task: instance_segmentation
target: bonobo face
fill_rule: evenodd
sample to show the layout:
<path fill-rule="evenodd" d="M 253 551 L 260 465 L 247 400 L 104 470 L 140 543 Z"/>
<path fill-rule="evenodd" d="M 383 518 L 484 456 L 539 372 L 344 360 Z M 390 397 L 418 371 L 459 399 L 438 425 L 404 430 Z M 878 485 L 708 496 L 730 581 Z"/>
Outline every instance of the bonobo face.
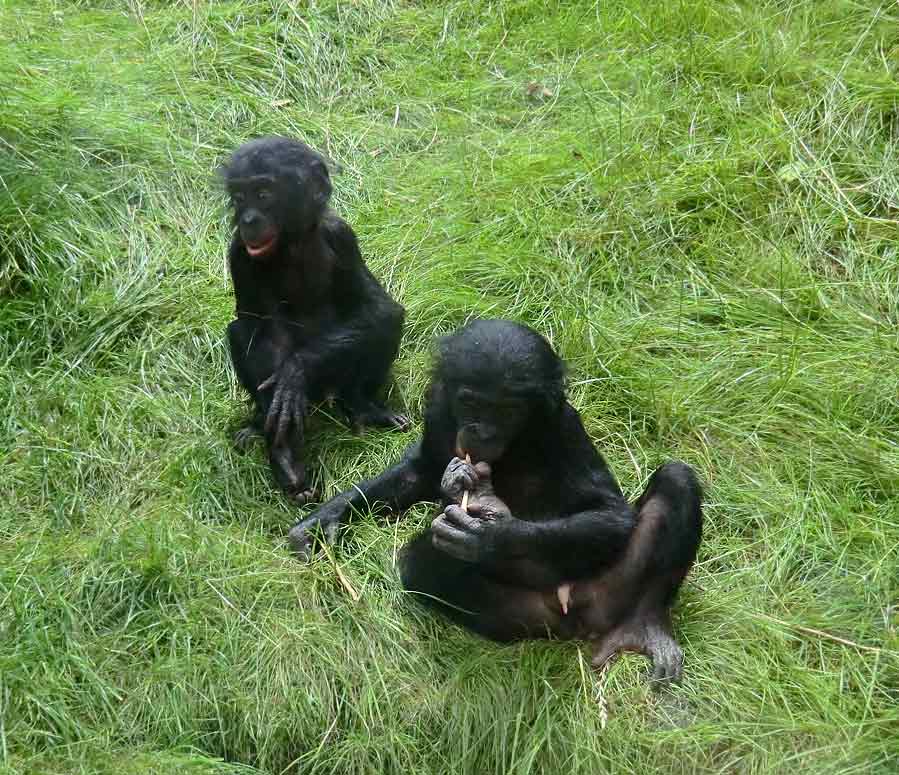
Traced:
<path fill-rule="evenodd" d="M 309 147 L 299 141 L 282 137 L 263 137 L 248 142 L 237 149 L 222 171 L 234 211 L 234 221 L 247 252 L 254 259 L 261 260 L 275 255 L 281 243 L 288 243 L 298 235 L 315 228 L 326 208 L 331 191 L 330 177 L 323 159 Z"/>
<path fill-rule="evenodd" d="M 245 179 L 229 180 L 228 189 L 234 211 L 235 223 L 248 254 L 255 259 L 263 259 L 269 256 L 276 250 L 280 235 L 278 211 L 277 181 L 272 176 L 255 176 Z"/>
<path fill-rule="evenodd" d="M 524 431 L 532 409 L 530 401 L 525 397 L 498 389 L 487 391 L 464 385 L 456 390 L 453 400 L 453 409 L 457 426 L 456 453 L 461 457 L 468 453 L 473 461 L 493 463 L 501 458 L 511 443 Z"/>

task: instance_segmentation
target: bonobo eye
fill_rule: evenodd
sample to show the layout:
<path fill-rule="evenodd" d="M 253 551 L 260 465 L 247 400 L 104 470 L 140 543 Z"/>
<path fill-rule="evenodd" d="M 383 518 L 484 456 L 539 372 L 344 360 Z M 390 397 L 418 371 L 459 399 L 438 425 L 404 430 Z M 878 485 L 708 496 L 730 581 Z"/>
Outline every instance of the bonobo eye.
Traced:
<path fill-rule="evenodd" d="M 266 188 L 258 189 L 257 196 L 260 201 L 269 201 L 272 197 L 272 192 Z"/>
<path fill-rule="evenodd" d="M 235 205 L 239 205 L 244 203 L 245 199 L 245 194 L 241 191 L 231 191 L 231 197 L 232 201 Z"/>

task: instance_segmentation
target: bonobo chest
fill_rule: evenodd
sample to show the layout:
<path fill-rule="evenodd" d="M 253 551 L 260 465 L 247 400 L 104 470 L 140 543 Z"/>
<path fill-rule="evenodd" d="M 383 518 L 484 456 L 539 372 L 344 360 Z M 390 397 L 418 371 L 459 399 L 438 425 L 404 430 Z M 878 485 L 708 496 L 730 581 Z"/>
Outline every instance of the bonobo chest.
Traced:
<path fill-rule="evenodd" d="M 550 470 L 541 470 L 535 466 L 523 465 L 513 461 L 500 461 L 495 466 L 493 472 L 493 481 L 496 495 L 507 504 L 513 514 L 518 518 L 530 521 L 559 516 L 561 502 L 558 477 Z"/>
<path fill-rule="evenodd" d="M 284 247 L 267 271 L 260 271 L 257 287 L 258 300 L 266 315 L 290 324 L 291 333 L 298 338 L 314 337 L 331 324 L 335 317 L 332 287 L 332 261 L 328 251 L 318 246 L 289 245 Z"/>

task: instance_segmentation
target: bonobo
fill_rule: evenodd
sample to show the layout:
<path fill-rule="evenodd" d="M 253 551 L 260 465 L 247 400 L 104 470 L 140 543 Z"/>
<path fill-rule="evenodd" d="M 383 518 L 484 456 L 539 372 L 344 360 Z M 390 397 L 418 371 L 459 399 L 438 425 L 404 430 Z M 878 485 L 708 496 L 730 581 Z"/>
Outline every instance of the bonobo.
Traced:
<path fill-rule="evenodd" d="M 294 551 L 305 555 L 319 526 L 328 538 L 357 509 L 378 504 L 400 511 L 419 501 L 444 497 L 445 511 L 401 553 L 402 584 L 424 602 L 477 633 L 499 641 L 549 637 L 592 641 L 595 663 L 600 664 L 620 650 L 636 650 L 652 658 L 655 679 L 679 678 L 684 655 L 670 633 L 669 608 L 695 557 L 702 533 L 701 488 L 691 469 L 683 463 L 667 463 L 652 474 L 647 489 L 632 507 L 628 504 L 606 464 L 586 434 L 579 415 L 565 398 L 563 365 L 548 343 L 531 329 L 506 321 L 484 320 L 471 323 L 442 342 L 427 401 L 423 439 L 409 448 L 402 463 L 334 498 L 290 531 Z M 472 498 L 466 512 L 459 504 L 466 489 Z"/>
<path fill-rule="evenodd" d="M 312 497 L 301 456 L 307 404 L 333 398 L 351 424 L 406 428 L 409 420 L 388 410 L 378 399 L 398 351 L 404 319 L 404 309 L 389 296 L 364 264 L 353 229 L 327 207 L 331 191 L 330 175 L 322 158 L 305 144 L 288 138 L 264 137 L 241 145 L 221 171 L 233 207 L 235 230 L 228 254 L 236 301 L 236 319 L 227 326 L 230 351 L 237 377 L 252 399 L 255 413 L 249 425 L 238 433 L 235 442 L 242 447 L 255 435 L 264 434 L 271 470 L 282 489 L 300 504 Z"/>

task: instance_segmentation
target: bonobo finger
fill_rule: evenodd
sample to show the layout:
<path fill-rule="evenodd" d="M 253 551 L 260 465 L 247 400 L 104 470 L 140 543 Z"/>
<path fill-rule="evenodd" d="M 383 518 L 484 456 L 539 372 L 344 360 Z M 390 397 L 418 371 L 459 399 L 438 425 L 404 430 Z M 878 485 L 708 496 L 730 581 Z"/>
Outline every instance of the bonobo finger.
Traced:
<path fill-rule="evenodd" d="M 288 539 L 294 554 L 302 561 L 307 561 L 311 558 L 312 550 L 312 536 L 309 530 L 306 529 L 307 522 L 301 522 L 294 525 L 289 532 Z"/>
<path fill-rule="evenodd" d="M 289 532 L 288 539 L 294 552 L 300 559 L 307 560 L 311 557 L 313 544 L 316 538 L 329 544 L 335 541 L 340 522 L 336 520 L 326 521 L 313 517 L 294 524 Z"/>
<path fill-rule="evenodd" d="M 675 660 L 666 658 L 654 663 L 650 679 L 653 683 L 658 685 L 678 682 L 682 674 L 682 666 Z"/>
<path fill-rule="evenodd" d="M 432 530 L 435 537 L 439 537 L 441 540 L 453 542 L 465 540 L 467 538 L 467 534 L 456 526 L 446 521 L 445 517 L 437 517 L 432 523 Z"/>
<path fill-rule="evenodd" d="M 467 471 L 463 471 L 459 472 L 456 472 L 456 478 L 453 484 L 457 488 L 463 490 L 473 490 L 475 487 L 475 477 Z"/>
<path fill-rule="evenodd" d="M 481 461 L 474 465 L 474 470 L 479 480 L 489 480 L 492 474 L 491 466 L 486 462 Z"/>
<path fill-rule="evenodd" d="M 332 521 L 323 523 L 323 539 L 329 544 L 334 544 L 337 538 L 340 525 L 339 521 Z"/>
<path fill-rule="evenodd" d="M 271 375 L 261 383 L 257 387 L 257 391 L 261 391 L 267 389 L 271 387 L 276 383 L 277 379 L 277 372 Z"/>
<path fill-rule="evenodd" d="M 447 554 L 457 559 L 467 562 L 473 562 L 476 558 L 476 553 L 469 540 L 463 533 L 444 526 L 444 532 L 437 532 L 436 529 L 432 535 L 432 544 L 434 548 Z M 451 535 L 455 537 L 449 538 L 445 536 Z"/>
<path fill-rule="evenodd" d="M 654 682 L 668 683 L 677 682 L 681 679 L 683 663 L 683 655 L 680 650 L 667 649 L 653 655 L 653 667 L 650 679 Z"/>
<path fill-rule="evenodd" d="M 296 401 L 293 407 L 292 418 L 298 432 L 303 428 L 304 418 L 304 412 L 300 401 Z"/>
<path fill-rule="evenodd" d="M 663 681 L 669 678 L 669 674 L 670 666 L 664 661 L 661 660 L 653 663 L 650 679 L 652 681 Z"/>
<path fill-rule="evenodd" d="M 461 486 L 465 489 L 473 489 L 477 477 L 473 467 L 465 461 L 458 458 L 454 458 L 449 464 L 443 477 L 446 482 L 454 486 Z"/>
<path fill-rule="evenodd" d="M 277 427 L 274 438 L 274 444 L 281 444 L 285 443 L 292 416 L 292 415 L 288 407 L 284 407 L 280 413 L 278 418 Z"/>
<path fill-rule="evenodd" d="M 282 391 L 276 390 L 269 407 L 264 426 L 265 432 L 269 435 L 275 428 L 280 414 L 281 406 L 283 402 L 282 395 Z"/>
<path fill-rule="evenodd" d="M 464 530 L 473 532 L 482 528 L 482 523 L 477 519 L 471 516 L 459 506 L 451 504 L 444 511 L 444 520 Z"/>

